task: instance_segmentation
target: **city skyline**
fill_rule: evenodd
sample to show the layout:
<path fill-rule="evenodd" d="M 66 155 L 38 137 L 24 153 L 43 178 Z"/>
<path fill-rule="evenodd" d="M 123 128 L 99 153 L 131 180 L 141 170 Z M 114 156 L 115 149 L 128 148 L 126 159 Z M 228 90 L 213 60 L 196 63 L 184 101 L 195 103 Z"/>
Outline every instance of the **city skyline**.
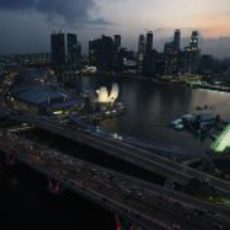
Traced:
<path fill-rule="evenodd" d="M 151 29 L 154 33 L 155 48 L 162 47 L 162 43 L 166 42 L 171 36 L 174 30 L 177 28 L 181 29 L 183 37 L 188 37 L 193 29 L 197 29 L 200 33 L 202 38 L 201 43 L 204 52 L 208 51 L 218 57 L 224 57 L 228 56 L 230 44 L 230 35 L 228 15 L 228 7 L 230 10 L 230 3 L 225 0 L 215 1 L 217 0 L 191 1 L 186 0 L 172 1 L 155 1 L 145 0 L 141 2 L 135 0 L 117 1 L 115 2 L 102 0 L 72 1 L 74 0 L 62 1 L 55 1 L 55 5 L 53 0 L 27 1 L 1 1 L 0 6 L 0 25 L 2 29 L 2 33 L 0 39 L 0 53 L 48 51 L 49 47 L 48 37 L 53 30 L 63 29 L 64 31 L 77 33 L 84 48 L 90 39 L 99 37 L 102 34 L 110 35 L 115 34 L 121 34 L 124 39 L 124 45 L 136 49 L 139 34 L 144 33 Z"/>

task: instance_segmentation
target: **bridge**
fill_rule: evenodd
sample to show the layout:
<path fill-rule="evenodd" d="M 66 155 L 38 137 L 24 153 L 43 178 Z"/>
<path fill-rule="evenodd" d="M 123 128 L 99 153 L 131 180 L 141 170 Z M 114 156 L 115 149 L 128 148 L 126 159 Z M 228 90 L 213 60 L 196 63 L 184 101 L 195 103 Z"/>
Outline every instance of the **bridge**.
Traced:
<path fill-rule="evenodd" d="M 83 129 L 75 126 L 71 126 L 67 124 L 59 124 L 55 121 L 53 121 L 49 118 L 40 117 L 24 115 L 20 114 L 11 114 L 10 119 L 24 123 L 31 124 L 39 128 L 81 144 L 85 145 L 106 153 L 120 159 L 130 163 L 155 174 L 163 176 L 174 183 L 177 183 L 182 185 L 186 185 L 193 179 L 197 179 L 214 187 L 218 191 L 222 194 L 229 196 L 230 194 L 230 182 L 220 179 L 208 174 L 171 160 L 148 151 L 126 143 L 122 141 L 114 139 L 110 137 L 102 136 L 92 133 L 88 133 Z"/>
<path fill-rule="evenodd" d="M 18 135 L 5 131 L 0 131 L 0 150 L 5 153 L 7 163 L 11 165 L 18 161 L 47 176 L 49 189 L 52 193 L 58 193 L 65 189 L 69 189 L 86 198 L 96 203 L 114 213 L 117 225 L 117 230 L 123 230 L 127 229 L 132 230 L 136 229 L 151 230 L 173 230 L 177 229 L 192 230 L 212 230 L 221 229 L 225 230 L 229 229 L 230 223 L 229 216 L 230 210 L 213 204 L 209 204 L 185 195 L 164 188 L 105 168 L 66 155 L 53 149 L 48 148 Z"/>

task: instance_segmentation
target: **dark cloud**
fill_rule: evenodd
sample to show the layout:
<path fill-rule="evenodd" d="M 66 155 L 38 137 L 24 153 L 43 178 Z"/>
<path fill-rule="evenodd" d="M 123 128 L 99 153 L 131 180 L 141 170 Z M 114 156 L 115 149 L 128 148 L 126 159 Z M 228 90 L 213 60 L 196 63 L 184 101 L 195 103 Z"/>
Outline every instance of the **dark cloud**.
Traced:
<path fill-rule="evenodd" d="M 94 25 L 99 25 L 106 26 L 111 25 L 109 26 L 113 25 L 113 23 L 108 21 L 101 17 L 99 17 L 99 18 L 91 20 L 88 20 L 88 23 Z"/>
<path fill-rule="evenodd" d="M 88 14 L 89 10 L 96 6 L 94 0 L 0 0 L 0 9 L 5 10 L 15 10 L 34 9 L 38 11 L 47 15 L 51 19 L 52 17 L 61 16 L 67 21 L 69 21 L 78 20 L 82 22 L 84 21 L 88 21 Z"/>
<path fill-rule="evenodd" d="M 12 10 L 17 9 L 22 9 L 29 8 L 34 6 L 35 2 L 34 0 L 1 0 L 0 3 L 0 8 L 3 9 L 11 9 L 9 10 L 14 9 Z"/>

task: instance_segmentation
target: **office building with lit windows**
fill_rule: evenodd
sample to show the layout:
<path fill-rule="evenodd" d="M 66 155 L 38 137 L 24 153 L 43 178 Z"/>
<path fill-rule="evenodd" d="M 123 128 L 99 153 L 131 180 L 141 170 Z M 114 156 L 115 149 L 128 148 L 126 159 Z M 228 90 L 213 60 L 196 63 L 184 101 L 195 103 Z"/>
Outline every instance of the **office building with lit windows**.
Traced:
<path fill-rule="evenodd" d="M 185 70 L 186 72 L 194 74 L 197 73 L 199 64 L 200 51 L 199 46 L 199 35 L 197 31 L 193 31 L 191 37 L 189 46 L 185 47 L 184 54 L 184 64 Z"/>
<path fill-rule="evenodd" d="M 175 75 L 179 73 L 180 69 L 180 58 L 181 56 L 180 47 L 181 33 L 179 29 L 177 29 L 174 34 L 174 38 L 172 42 L 166 43 L 164 47 L 164 74 L 169 75 Z"/>
<path fill-rule="evenodd" d="M 145 37 L 142 33 L 139 37 L 138 46 L 138 62 L 140 72 L 142 69 L 144 59 L 145 55 L 145 45 L 146 47 L 145 41 Z"/>

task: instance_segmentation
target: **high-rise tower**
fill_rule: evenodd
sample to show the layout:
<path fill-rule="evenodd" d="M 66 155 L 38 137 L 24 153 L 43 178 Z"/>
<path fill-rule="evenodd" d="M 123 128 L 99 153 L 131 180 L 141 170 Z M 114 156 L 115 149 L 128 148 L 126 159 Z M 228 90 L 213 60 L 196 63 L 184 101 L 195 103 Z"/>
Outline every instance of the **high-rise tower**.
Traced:
<path fill-rule="evenodd" d="M 199 45 L 198 32 L 197 31 L 193 31 L 191 36 L 190 47 L 192 51 L 197 52 L 199 51 Z"/>
<path fill-rule="evenodd" d="M 65 37 L 64 33 L 60 32 L 58 33 L 53 33 L 51 36 L 51 54 L 53 67 L 57 70 L 61 70 L 65 65 Z"/>
<path fill-rule="evenodd" d="M 199 43 L 199 35 L 197 31 L 193 31 L 191 37 L 191 38 L 189 46 L 185 47 L 185 70 L 190 73 L 196 73 L 198 68 L 200 54 Z"/>
<path fill-rule="evenodd" d="M 121 47 L 121 35 L 114 35 L 114 42 L 115 50 L 118 51 Z"/>
<path fill-rule="evenodd" d="M 151 53 L 151 52 L 153 48 L 153 34 L 150 30 L 147 34 L 146 41 L 146 54 Z"/>
<path fill-rule="evenodd" d="M 75 34 L 68 33 L 67 36 L 67 49 L 68 53 L 67 57 L 68 65 L 70 68 L 76 68 L 79 64 L 79 62 L 81 54 L 81 49 L 79 43 L 78 45 L 77 35 Z"/>
<path fill-rule="evenodd" d="M 143 73 L 145 76 L 152 77 L 153 73 L 154 73 L 155 63 L 155 53 L 153 49 L 153 33 L 150 31 L 149 31 L 146 36 L 146 41 L 145 52 L 143 64 Z"/>
<path fill-rule="evenodd" d="M 104 36 L 103 34 L 102 38 L 90 41 L 89 42 L 89 54 L 90 64 L 92 65 L 96 65 L 98 69 L 98 70 L 107 71 L 112 70 L 114 62 L 114 42 L 112 38 L 107 36 Z"/>
<path fill-rule="evenodd" d="M 142 33 L 139 37 L 138 48 L 138 59 L 139 61 L 143 61 L 145 53 L 146 44 L 145 43 L 145 37 Z"/>
<path fill-rule="evenodd" d="M 178 29 L 177 29 L 174 34 L 174 44 L 175 48 L 174 46 L 175 50 L 179 51 L 180 49 L 181 35 L 181 31 Z"/>

